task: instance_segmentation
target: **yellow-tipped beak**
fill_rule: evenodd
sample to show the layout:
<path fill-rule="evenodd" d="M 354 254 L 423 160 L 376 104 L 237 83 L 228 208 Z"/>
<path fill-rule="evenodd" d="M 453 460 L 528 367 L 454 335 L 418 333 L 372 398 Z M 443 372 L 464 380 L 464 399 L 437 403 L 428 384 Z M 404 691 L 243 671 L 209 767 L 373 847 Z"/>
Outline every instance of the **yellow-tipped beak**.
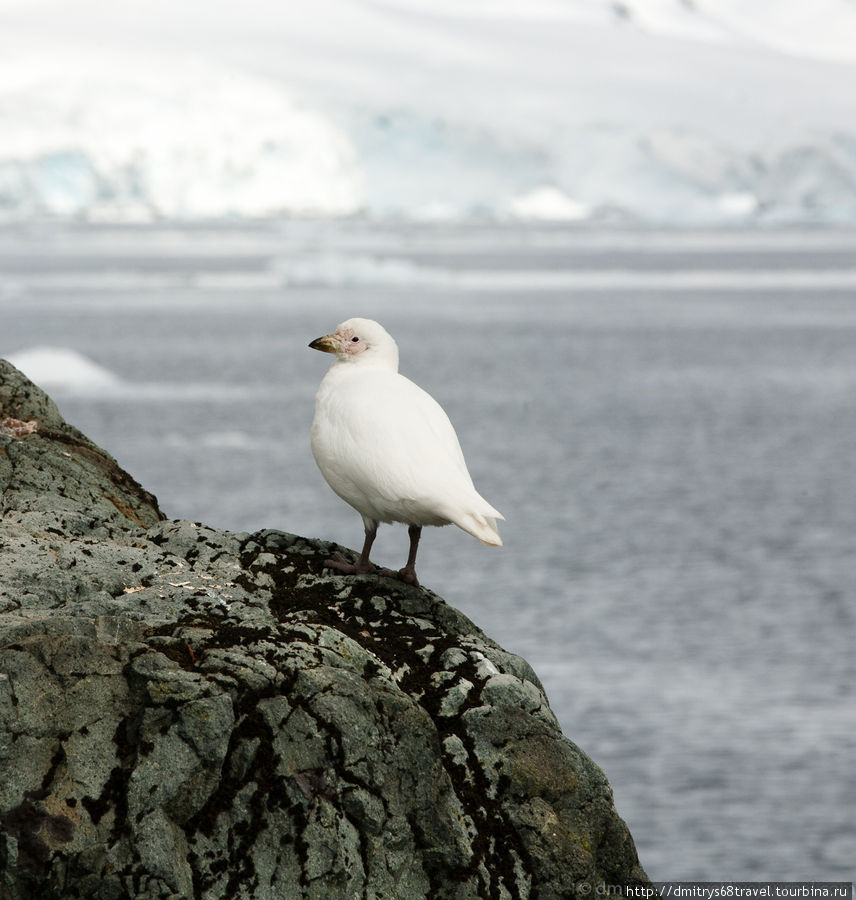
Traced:
<path fill-rule="evenodd" d="M 337 353 L 339 348 L 339 343 L 334 334 L 328 334 L 313 340 L 308 346 L 313 349 L 329 353 Z"/>

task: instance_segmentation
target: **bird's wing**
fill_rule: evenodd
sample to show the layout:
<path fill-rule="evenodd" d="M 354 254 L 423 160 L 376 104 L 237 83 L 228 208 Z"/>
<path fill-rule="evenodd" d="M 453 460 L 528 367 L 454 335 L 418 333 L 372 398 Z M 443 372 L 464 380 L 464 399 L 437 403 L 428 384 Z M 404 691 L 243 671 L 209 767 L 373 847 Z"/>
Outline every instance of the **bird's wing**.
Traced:
<path fill-rule="evenodd" d="M 313 444 L 320 467 L 337 492 L 359 509 L 360 505 L 345 495 L 347 489 L 368 499 L 375 497 L 387 504 L 427 504 L 441 517 L 454 521 L 463 513 L 500 517 L 499 513 L 475 491 L 454 429 L 445 412 L 429 394 L 401 375 L 379 371 L 355 372 L 324 397 L 319 391 L 318 434 L 313 436 Z M 334 482 L 347 486 L 341 491 Z"/>

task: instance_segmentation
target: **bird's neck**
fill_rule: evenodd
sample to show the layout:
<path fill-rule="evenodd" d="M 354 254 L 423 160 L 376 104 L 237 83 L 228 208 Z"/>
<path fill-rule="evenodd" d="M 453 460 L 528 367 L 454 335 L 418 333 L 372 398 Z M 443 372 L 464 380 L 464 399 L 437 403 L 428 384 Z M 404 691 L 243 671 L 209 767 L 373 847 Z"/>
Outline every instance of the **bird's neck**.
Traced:
<path fill-rule="evenodd" d="M 396 374 L 398 370 L 398 359 L 387 356 L 380 356 L 370 357 L 363 355 L 358 358 L 336 359 L 330 367 L 330 372 L 336 371 L 345 374 L 355 374 L 365 372 L 386 372 L 390 374 Z"/>

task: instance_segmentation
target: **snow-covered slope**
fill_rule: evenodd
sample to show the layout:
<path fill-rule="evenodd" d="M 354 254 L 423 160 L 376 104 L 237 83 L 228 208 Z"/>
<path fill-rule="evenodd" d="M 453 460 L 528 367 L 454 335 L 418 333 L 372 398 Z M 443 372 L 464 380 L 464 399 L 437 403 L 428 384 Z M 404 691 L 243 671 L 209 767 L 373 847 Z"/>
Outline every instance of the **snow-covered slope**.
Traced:
<path fill-rule="evenodd" d="M 108 4 L 85 0 L 71 6 L 58 0 L 0 0 L 0 216 L 50 215 L 124 219 L 291 215 L 390 215 L 420 218 L 479 216 L 549 220 L 630 219 L 658 222 L 852 222 L 856 217 L 856 6 L 847 0 L 757 0 L 484 0 L 319 0 L 289 4 L 247 0 L 238 7 L 223 0 Z"/>

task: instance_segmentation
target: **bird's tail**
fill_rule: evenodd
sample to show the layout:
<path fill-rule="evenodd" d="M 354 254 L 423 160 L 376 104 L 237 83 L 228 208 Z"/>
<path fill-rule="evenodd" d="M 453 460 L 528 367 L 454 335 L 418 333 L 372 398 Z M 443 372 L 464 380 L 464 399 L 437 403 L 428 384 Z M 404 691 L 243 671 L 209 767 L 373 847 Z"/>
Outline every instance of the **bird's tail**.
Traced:
<path fill-rule="evenodd" d="M 467 513 L 458 516 L 452 520 L 458 527 L 472 535 L 488 546 L 502 546 L 502 541 L 498 531 L 496 518 L 474 513 Z"/>
<path fill-rule="evenodd" d="M 504 520 L 504 516 L 490 504 L 479 494 L 474 491 L 474 497 L 462 510 L 460 506 L 449 515 L 450 521 L 488 546 L 503 546 L 497 527 L 497 519 Z"/>

